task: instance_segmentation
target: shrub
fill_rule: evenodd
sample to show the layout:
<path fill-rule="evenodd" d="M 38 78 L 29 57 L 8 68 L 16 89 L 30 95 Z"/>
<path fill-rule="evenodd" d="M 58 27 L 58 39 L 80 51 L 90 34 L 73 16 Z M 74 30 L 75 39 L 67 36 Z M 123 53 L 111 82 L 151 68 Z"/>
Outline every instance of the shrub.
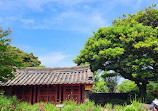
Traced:
<path fill-rule="evenodd" d="M 19 111 L 31 111 L 32 110 L 33 111 L 34 110 L 31 104 L 30 104 L 26 102 L 21 102 L 18 106 L 17 104 L 16 110 Z"/>
<path fill-rule="evenodd" d="M 87 107 L 87 105 L 86 104 L 82 104 L 80 105 L 79 105 L 77 109 L 79 109 L 76 111 L 88 111 L 92 108 L 91 107 Z"/>
<path fill-rule="evenodd" d="M 108 104 L 110 103 L 106 104 L 104 107 L 107 109 L 109 110 L 107 111 L 111 111 L 112 109 L 112 104 Z"/>
<path fill-rule="evenodd" d="M 67 105 L 63 107 L 62 110 L 63 111 L 75 111 L 76 107 L 75 105 Z"/>
<path fill-rule="evenodd" d="M 47 111 L 51 111 L 51 110 L 55 111 L 59 111 L 59 108 L 58 108 L 54 105 L 50 103 L 46 103 L 48 104 L 45 103 L 45 109 Z"/>
<path fill-rule="evenodd" d="M 127 105 L 123 110 L 124 111 L 139 111 L 135 106 L 131 105 Z"/>
<path fill-rule="evenodd" d="M 95 109 L 95 103 L 91 101 L 88 101 L 78 106 L 78 110 L 76 111 L 91 111 L 94 107 Z"/>
<path fill-rule="evenodd" d="M 122 82 L 117 88 L 118 91 L 122 93 L 136 92 L 139 92 L 139 90 L 136 84 L 134 84 L 136 83 L 130 80 L 126 80 Z"/>
<path fill-rule="evenodd" d="M 101 107 L 102 106 L 98 105 L 96 106 L 91 110 L 94 111 L 102 111 Z"/>
<path fill-rule="evenodd" d="M 115 105 L 114 107 L 114 111 L 122 111 L 123 107 L 124 106 L 119 105 Z"/>
<path fill-rule="evenodd" d="M 65 100 L 63 104 L 66 105 L 77 105 L 77 102 L 76 102 L 69 100 Z"/>
<path fill-rule="evenodd" d="M 16 108 L 17 106 L 19 103 L 19 102 L 16 97 L 17 96 L 9 97 L 3 95 L 0 95 L 0 110 L 5 110 L 3 109 L 7 110 L 11 110 L 9 111 L 14 110 L 15 106 Z"/>

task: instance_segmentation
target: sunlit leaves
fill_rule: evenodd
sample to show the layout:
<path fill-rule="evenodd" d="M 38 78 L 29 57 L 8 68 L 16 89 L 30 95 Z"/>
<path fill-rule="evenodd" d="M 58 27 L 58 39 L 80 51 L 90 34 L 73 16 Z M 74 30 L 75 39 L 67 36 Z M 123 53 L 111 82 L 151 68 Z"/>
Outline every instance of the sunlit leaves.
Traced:
<path fill-rule="evenodd" d="M 34 57 L 32 53 L 30 54 L 28 54 L 15 47 L 12 47 L 10 44 L 11 40 L 10 35 L 11 37 L 11 32 L 8 28 L 8 30 L 2 30 L 2 28 L 0 28 L 0 81 L 8 81 L 6 80 L 14 78 L 14 74 L 11 72 L 13 72 L 15 67 L 26 67 L 30 66 L 28 67 L 38 66 L 40 65 L 40 61 L 37 60 L 37 57 Z"/>

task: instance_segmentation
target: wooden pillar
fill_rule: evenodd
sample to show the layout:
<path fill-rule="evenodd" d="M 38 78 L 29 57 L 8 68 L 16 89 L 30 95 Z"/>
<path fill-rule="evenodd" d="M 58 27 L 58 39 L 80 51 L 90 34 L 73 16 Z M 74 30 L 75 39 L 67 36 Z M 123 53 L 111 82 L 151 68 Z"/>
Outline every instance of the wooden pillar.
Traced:
<path fill-rule="evenodd" d="M 63 101 L 65 101 L 65 85 L 63 85 Z"/>
<path fill-rule="evenodd" d="M 39 98 L 40 88 L 41 87 L 37 86 L 37 102 L 39 102 Z"/>
<path fill-rule="evenodd" d="M 10 89 L 9 96 L 12 96 L 12 92 L 13 86 L 10 86 Z"/>
<path fill-rule="evenodd" d="M 36 103 L 36 92 L 37 86 L 35 84 L 34 88 L 33 97 L 33 104 Z"/>
<path fill-rule="evenodd" d="M 55 86 L 56 91 L 55 98 L 55 104 L 57 104 L 58 92 L 58 88 L 56 84 Z"/>
<path fill-rule="evenodd" d="M 82 85 L 82 104 L 84 102 L 85 94 L 85 85 Z"/>
<path fill-rule="evenodd" d="M 30 92 L 29 99 L 30 105 L 32 102 L 32 95 L 33 91 L 32 90 L 32 86 L 30 86 Z"/>
<path fill-rule="evenodd" d="M 59 103 L 61 103 L 61 98 L 62 94 L 61 96 L 62 92 L 62 85 L 59 85 Z"/>
<path fill-rule="evenodd" d="M 22 101 L 24 101 L 24 91 L 26 86 L 19 86 L 17 87 L 22 87 Z"/>
<path fill-rule="evenodd" d="M 81 86 L 80 88 L 81 85 L 79 85 L 79 89 L 78 93 L 79 93 L 78 103 L 81 104 L 81 92 L 80 94 L 81 90 Z"/>
<path fill-rule="evenodd" d="M 48 104 L 49 94 L 49 90 L 50 88 L 48 84 L 47 86 L 45 86 L 47 92 L 46 96 L 47 98 L 46 102 L 47 101 Z"/>

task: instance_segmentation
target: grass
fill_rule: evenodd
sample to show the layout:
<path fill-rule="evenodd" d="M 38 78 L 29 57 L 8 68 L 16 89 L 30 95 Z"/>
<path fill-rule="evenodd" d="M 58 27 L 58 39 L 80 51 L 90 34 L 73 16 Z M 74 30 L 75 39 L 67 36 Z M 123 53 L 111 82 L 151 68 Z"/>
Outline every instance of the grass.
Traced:
<path fill-rule="evenodd" d="M 104 106 L 104 108 L 99 105 L 95 105 L 95 103 L 90 101 L 88 101 L 84 103 L 79 105 L 75 102 L 70 101 L 66 101 L 62 104 L 64 104 L 64 108 L 63 106 L 62 111 L 101 111 L 106 108 L 106 110 L 111 111 L 148 111 L 146 110 L 145 110 L 143 104 L 142 106 L 141 102 L 135 99 L 136 100 L 131 101 L 131 104 L 129 105 L 126 104 L 122 105 L 115 105 L 109 104 L 109 103 Z M 19 102 L 15 96 L 11 97 L 7 97 L 3 95 L 0 95 L 0 111 L 57 111 L 61 110 L 54 105 L 55 104 L 47 103 L 36 103 L 33 105 L 30 104 L 26 102 Z"/>

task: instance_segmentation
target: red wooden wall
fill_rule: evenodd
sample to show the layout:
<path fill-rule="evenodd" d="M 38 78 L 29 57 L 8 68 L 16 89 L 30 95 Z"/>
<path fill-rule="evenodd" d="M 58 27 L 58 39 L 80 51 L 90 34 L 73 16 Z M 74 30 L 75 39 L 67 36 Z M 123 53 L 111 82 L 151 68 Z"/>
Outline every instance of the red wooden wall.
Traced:
<path fill-rule="evenodd" d="M 11 95 L 16 95 L 19 100 L 22 101 L 30 102 L 31 104 L 32 100 L 32 87 L 30 86 L 24 86 L 26 87 L 22 86 L 11 86 Z"/>
<path fill-rule="evenodd" d="M 43 85 L 41 86 L 12 86 L 10 87 L 11 91 L 11 95 L 16 95 L 19 100 L 21 101 L 25 101 L 35 104 L 33 103 L 40 102 L 46 102 L 55 103 L 60 102 L 60 104 L 63 99 L 63 101 L 68 100 L 77 101 L 77 103 L 85 102 L 84 101 L 84 85 L 54 85 L 46 86 L 48 85 Z"/>

